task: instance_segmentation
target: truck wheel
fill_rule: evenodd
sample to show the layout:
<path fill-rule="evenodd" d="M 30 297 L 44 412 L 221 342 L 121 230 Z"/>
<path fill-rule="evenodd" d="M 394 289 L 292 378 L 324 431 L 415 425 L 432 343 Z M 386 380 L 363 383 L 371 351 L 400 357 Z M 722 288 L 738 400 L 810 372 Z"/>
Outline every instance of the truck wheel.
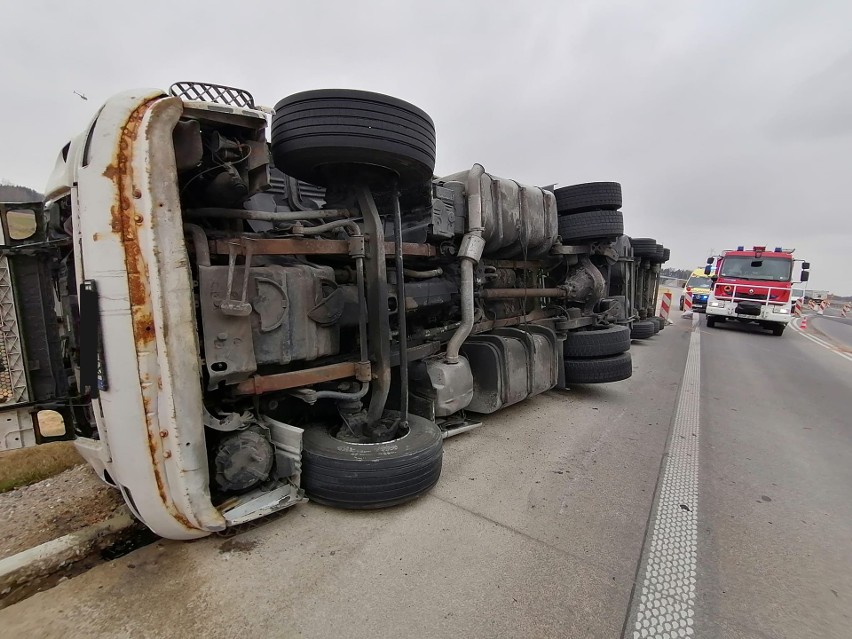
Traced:
<path fill-rule="evenodd" d="M 679 306 L 679 310 L 682 311 L 684 310 L 684 298 L 682 295 L 680 298 Z"/>
<path fill-rule="evenodd" d="M 271 148 L 275 166 L 285 173 L 314 184 L 328 185 L 329 169 L 335 165 L 364 165 L 383 168 L 397 175 L 400 186 L 410 186 L 430 181 L 434 171 L 436 150 L 436 139 L 433 121 L 424 111 L 406 102 L 383 94 L 345 89 L 304 91 L 287 97 L 276 104 L 271 127 Z"/>
<path fill-rule="evenodd" d="M 715 325 L 715 318 L 707 315 L 706 319 L 706 323 L 707 327 L 714 327 Z"/>
<path fill-rule="evenodd" d="M 614 325 L 603 329 L 573 332 L 569 332 L 564 342 L 563 353 L 565 358 L 595 358 L 619 354 L 626 351 L 630 348 L 630 331 L 626 326 Z"/>
<path fill-rule="evenodd" d="M 623 214 L 619 211 L 595 210 L 558 216 L 558 231 L 564 244 L 569 244 L 573 242 L 601 238 L 614 238 L 624 234 Z"/>
<path fill-rule="evenodd" d="M 624 352 L 620 354 L 602 358 L 592 359 L 583 359 L 565 358 L 564 362 L 566 383 L 606 383 L 624 380 L 632 376 L 632 360 L 630 352 Z"/>
<path fill-rule="evenodd" d="M 774 326 L 771 328 L 773 336 L 781 336 L 785 330 L 785 326 L 780 324 L 778 325 Z"/>
<path fill-rule="evenodd" d="M 669 248 L 665 248 L 664 247 L 663 252 L 662 260 L 664 263 L 669 261 L 670 257 L 670 250 Z"/>
<path fill-rule="evenodd" d="M 374 509 L 392 506 L 409 501 L 428 491 L 437 483 L 442 468 L 442 434 L 437 425 L 426 419 L 410 413 L 408 431 L 393 441 L 374 443 L 351 443 L 334 437 L 324 427 L 308 428 L 303 435 L 303 466 L 302 483 L 310 499 L 322 504 L 347 509 Z"/>
<path fill-rule="evenodd" d="M 656 240 L 649 238 L 632 238 L 631 243 L 635 257 L 656 258 Z"/>
<path fill-rule="evenodd" d="M 593 182 L 557 188 L 554 192 L 557 204 L 557 210 L 559 214 L 580 212 L 596 210 L 618 210 L 622 205 L 622 193 L 621 184 L 614 182 Z"/>
<path fill-rule="evenodd" d="M 630 333 L 631 339 L 646 339 L 651 337 L 655 334 L 654 327 L 654 323 L 648 320 L 643 321 L 634 322 Z"/>
<path fill-rule="evenodd" d="M 663 330 L 666 326 L 666 321 L 663 317 L 658 316 L 655 318 L 659 324 L 660 328 L 660 330 Z"/>
<path fill-rule="evenodd" d="M 655 334 L 659 333 L 660 329 L 660 323 L 657 317 L 649 317 L 647 321 L 651 322 L 653 326 L 654 331 L 654 335 Z"/>

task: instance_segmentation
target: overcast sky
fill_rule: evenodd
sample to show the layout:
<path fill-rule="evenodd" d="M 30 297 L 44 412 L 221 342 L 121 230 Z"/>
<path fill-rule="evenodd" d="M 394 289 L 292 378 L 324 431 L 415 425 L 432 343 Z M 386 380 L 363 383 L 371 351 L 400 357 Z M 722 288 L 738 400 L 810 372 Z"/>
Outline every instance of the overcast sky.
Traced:
<path fill-rule="evenodd" d="M 291 93 L 314 88 L 344 87 L 380 91 L 412 102 L 432 115 L 438 132 L 438 174 L 449 174 L 481 162 L 490 173 L 534 185 L 612 180 L 623 183 L 627 234 L 653 237 L 672 249 L 669 266 L 689 268 L 701 265 L 711 249 L 719 251 L 739 244 L 796 247 L 796 256 L 812 261 L 811 287 L 852 294 L 852 223 L 849 201 L 852 164 L 852 2 L 786 0 L 634 1 L 468 2 L 407 1 L 197 2 L 54 2 L 5 0 L 2 7 L 4 42 L 0 66 L 4 83 L 0 105 L 0 179 L 42 190 L 60 147 L 84 128 L 102 102 L 117 91 L 144 86 L 164 88 L 179 80 L 205 81 L 248 88 L 259 103 L 270 105 Z"/>

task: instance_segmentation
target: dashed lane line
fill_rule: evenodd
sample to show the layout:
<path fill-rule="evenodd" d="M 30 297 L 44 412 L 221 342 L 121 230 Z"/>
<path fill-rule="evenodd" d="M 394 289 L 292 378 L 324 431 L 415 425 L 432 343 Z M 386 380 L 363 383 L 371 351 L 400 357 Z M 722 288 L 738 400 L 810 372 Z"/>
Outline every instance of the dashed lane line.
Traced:
<path fill-rule="evenodd" d="M 655 509 L 644 549 L 644 569 L 636 583 L 642 585 L 635 608 L 635 617 L 632 629 L 627 628 L 626 637 L 631 632 L 634 639 L 654 638 L 669 639 L 694 636 L 693 622 L 696 584 L 699 450 L 700 380 L 700 334 L 696 317 L 693 323 L 683 380 L 678 399 L 669 446 L 656 499 Z"/>

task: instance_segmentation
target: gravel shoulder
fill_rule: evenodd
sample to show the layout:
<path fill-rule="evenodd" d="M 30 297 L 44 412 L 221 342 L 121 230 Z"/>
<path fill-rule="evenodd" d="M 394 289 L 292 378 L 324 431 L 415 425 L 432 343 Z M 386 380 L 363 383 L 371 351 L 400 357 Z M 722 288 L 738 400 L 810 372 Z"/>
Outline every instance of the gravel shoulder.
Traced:
<path fill-rule="evenodd" d="M 88 465 L 79 465 L 50 478 L 31 485 L 0 494 L 0 559 L 4 558 L 106 519 L 123 503 L 120 493 L 102 482 Z"/>

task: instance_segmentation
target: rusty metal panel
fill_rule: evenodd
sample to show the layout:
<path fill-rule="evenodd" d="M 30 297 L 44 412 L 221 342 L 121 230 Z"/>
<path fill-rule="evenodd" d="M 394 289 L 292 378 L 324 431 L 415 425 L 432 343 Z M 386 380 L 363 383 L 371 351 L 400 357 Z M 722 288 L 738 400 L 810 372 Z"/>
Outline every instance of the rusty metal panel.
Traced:
<path fill-rule="evenodd" d="M 295 371 L 264 376 L 256 376 L 251 379 L 241 383 L 236 388 L 236 392 L 240 394 L 258 394 L 320 383 L 350 377 L 356 377 L 362 367 L 355 361 L 335 364 Z"/>
<path fill-rule="evenodd" d="M 350 255 L 350 243 L 344 240 L 309 239 L 293 238 L 282 238 L 278 239 L 253 239 L 253 254 L 258 255 Z M 403 255 L 432 257 L 437 255 L 437 249 L 432 245 L 409 243 L 403 243 Z M 229 251 L 230 241 L 226 240 L 212 240 L 211 245 L 211 254 L 228 255 Z M 385 254 L 390 257 L 396 254 L 393 242 L 385 242 Z"/>

